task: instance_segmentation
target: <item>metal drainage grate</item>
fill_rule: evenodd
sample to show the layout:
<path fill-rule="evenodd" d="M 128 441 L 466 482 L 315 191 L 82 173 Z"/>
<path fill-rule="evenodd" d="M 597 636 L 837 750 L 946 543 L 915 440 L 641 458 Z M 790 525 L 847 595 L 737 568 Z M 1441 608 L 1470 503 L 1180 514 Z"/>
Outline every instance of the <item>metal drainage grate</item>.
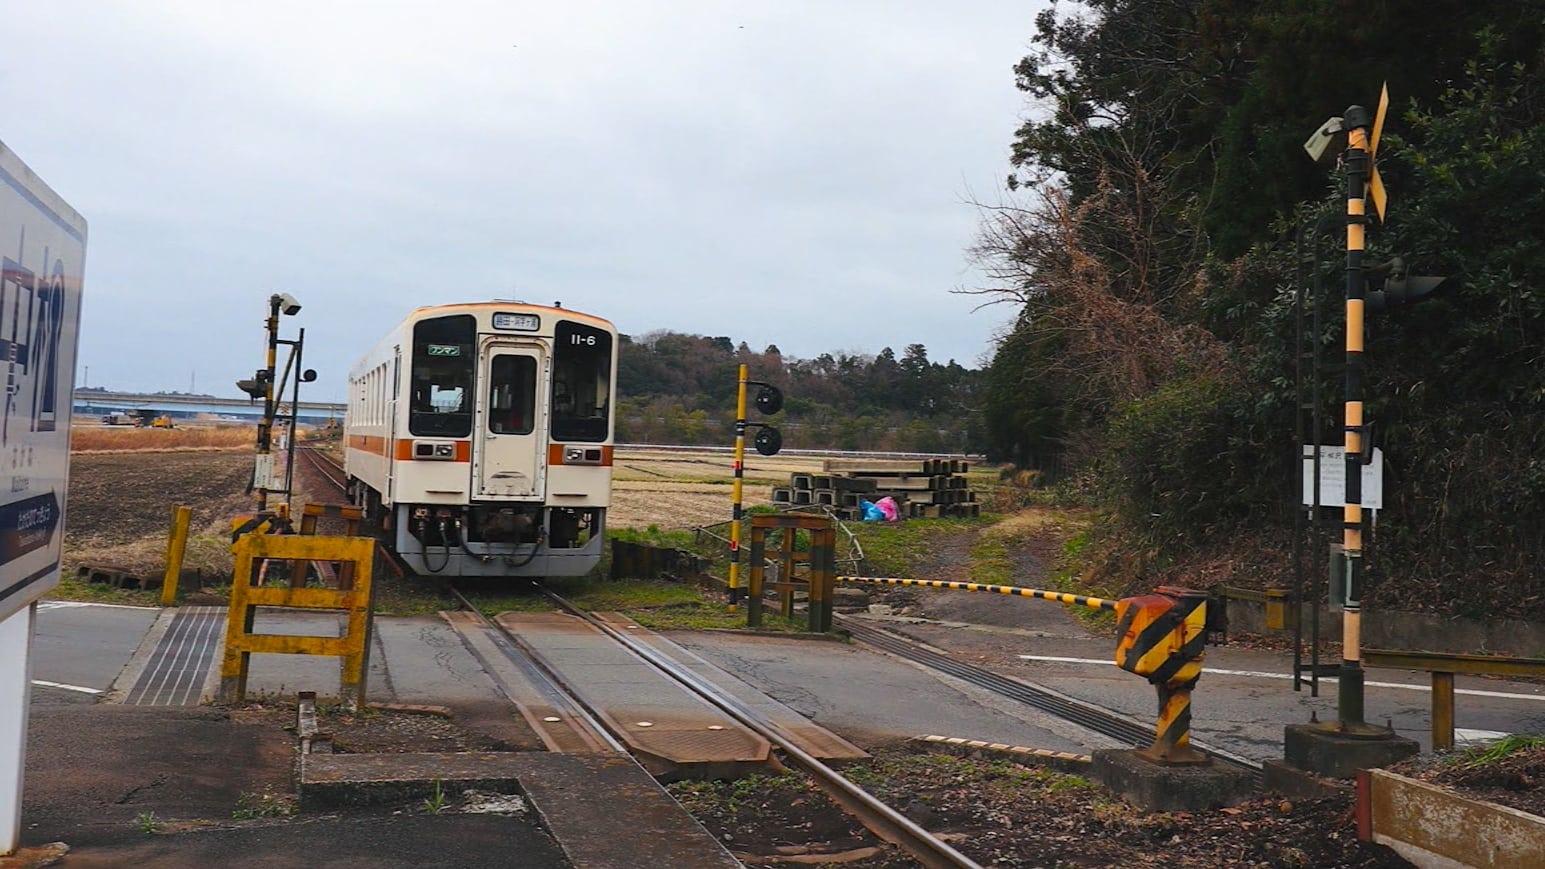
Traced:
<path fill-rule="evenodd" d="M 221 633 L 226 616 L 225 608 L 197 606 L 180 608 L 166 632 L 161 638 L 144 669 L 124 700 L 125 705 L 150 706 L 188 706 L 197 705 L 222 638 Z"/>

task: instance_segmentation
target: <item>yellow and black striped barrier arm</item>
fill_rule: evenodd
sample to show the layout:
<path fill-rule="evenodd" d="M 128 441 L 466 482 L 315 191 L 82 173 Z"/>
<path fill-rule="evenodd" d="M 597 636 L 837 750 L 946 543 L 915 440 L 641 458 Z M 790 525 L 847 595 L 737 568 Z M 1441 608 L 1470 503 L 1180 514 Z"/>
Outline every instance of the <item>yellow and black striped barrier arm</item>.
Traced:
<path fill-rule="evenodd" d="M 1117 601 L 1081 595 L 1024 587 L 952 581 L 886 577 L 838 576 L 836 582 L 884 585 L 922 587 L 994 593 L 1042 599 L 1071 606 L 1083 606 L 1094 609 L 1115 611 L 1117 607 Z"/>

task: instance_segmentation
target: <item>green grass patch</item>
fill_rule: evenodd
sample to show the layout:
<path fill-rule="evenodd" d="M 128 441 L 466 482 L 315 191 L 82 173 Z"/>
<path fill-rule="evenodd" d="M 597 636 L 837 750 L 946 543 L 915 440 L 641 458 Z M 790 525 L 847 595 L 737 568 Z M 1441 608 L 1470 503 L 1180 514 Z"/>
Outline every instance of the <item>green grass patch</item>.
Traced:
<path fill-rule="evenodd" d="M 74 576 L 63 576 L 56 587 L 46 595 L 50 599 L 143 606 L 159 606 L 160 589 L 152 591 L 130 590 L 115 588 L 102 583 L 93 583 Z"/>
<path fill-rule="evenodd" d="M 1092 530 L 1085 529 L 1070 537 L 1064 544 L 1061 562 L 1050 576 L 1051 589 L 1101 598 L 1110 598 L 1120 596 L 1109 589 L 1088 587 L 1083 581 L 1086 556 L 1092 539 Z M 1097 610 L 1081 606 L 1069 607 L 1073 614 L 1092 630 L 1108 632 L 1115 630 L 1116 620 L 1114 612 L 1106 610 Z"/>
<path fill-rule="evenodd" d="M 994 521 L 994 517 L 984 516 L 979 518 L 915 519 L 892 523 L 853 523 L 849 525 L 862 545 L 869 572 L 877 575 L 907 577 L 915 577 L 928 556 L 942 539 L 985 527 Z"/>
<path fill-rule="evenodd" d="M 646 528 L 625 528 L 607 529 L 607 539 L 667 548 L 676 548 L 693 551 L 697 545 L 693 531 L 689 529 L 662 529 L 657 525 L 652 524 Z"/>
<path fill-rule="evenodd" d="M 1453 756 L 1451 761 L 1472 771 L 1500 763 L 1515 753 L 1521 751 L 1545 748 L 1545 736 L 1518 734 L 1512 734 L 1487 745 L 1472 747 Z"/>
<path fill-rule="evenodd" d="M 761 813 L 769 803 L 787 805 L 815 792 L 814 784 L 801 773 L 790 771 L 777 775 L 753 774 L 731 781 L 681 781 L 670 783 L 667 788 L 675 799 L 690 813 L 699 817 L 721 817 L 733 823 L 743 812 Z"/>
<path fill-rule="evenodd" d="M 999 535 L 980 535 L 974 543 L 970 552 L 970 577 L 973 582 L 998 585 L 1026 585 L 1015 576 L 1014 566 L 1010 554 L 1009 541 Z"/>

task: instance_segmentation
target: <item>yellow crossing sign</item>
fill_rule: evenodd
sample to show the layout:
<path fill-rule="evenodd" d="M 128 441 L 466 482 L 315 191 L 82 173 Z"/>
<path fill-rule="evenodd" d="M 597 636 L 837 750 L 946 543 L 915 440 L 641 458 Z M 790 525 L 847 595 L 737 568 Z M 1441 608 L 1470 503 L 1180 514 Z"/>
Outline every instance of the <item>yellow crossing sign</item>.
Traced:
<path fill-rule="evenodd" d="M 1370 168 L 1369 193 L 1382 224 L 1385 219 L 1387 194 L 1378 169 L 1376 159 L 1382 128 L 1386 117 L 1389 101 L 1387 82 L 1381 88 L 1381 94 L 1369 140 L 1369 162 Z"/>

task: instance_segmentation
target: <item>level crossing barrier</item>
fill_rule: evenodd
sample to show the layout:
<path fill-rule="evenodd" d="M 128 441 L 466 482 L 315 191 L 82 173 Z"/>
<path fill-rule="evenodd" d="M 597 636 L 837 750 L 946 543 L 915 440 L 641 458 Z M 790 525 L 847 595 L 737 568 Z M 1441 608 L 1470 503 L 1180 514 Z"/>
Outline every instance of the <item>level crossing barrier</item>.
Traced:
<path fill-rule="evenodd" d="M 895 577 L 837 576 L 836 583 L 922 587 L 1020 596 L 1115 613 L 1119 627 L 1115 663 L 1121 668 L 1144 678 L 1157 689 L 1158 713 L 1153 744 L 1137 754 L 1161 765 L 1183 765 L 1208 763 L 1208 757 L 1190 746 L 1191 696 L 1201 674 L 1207 636 L 1221 629 L 1205 592 L 1163 585 L 1149 594 L 1116 600 L 1027 587 Z"/>

